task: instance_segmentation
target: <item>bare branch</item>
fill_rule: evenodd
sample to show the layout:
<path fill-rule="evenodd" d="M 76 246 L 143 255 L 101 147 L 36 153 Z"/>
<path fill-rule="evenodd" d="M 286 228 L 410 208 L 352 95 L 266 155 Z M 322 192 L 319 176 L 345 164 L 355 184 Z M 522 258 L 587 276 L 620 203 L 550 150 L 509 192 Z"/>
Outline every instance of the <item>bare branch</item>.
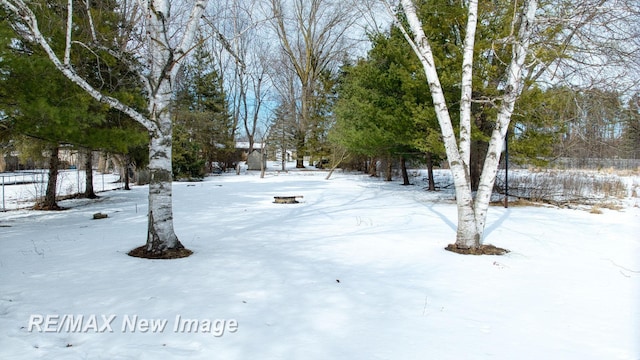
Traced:
<path fill-rule="evenodd" d="M 174 60 L 175 64 L 180 64 L 184 62 L 184 59 L 193 47 L 192 46 L 196 31 L 208 0 L 197 0 L 193 7 L 186 26 L 182 40 L 174 52 Z M 179 69 L 179 66 L 174 66 L 171 71 L 171 79 L 175 78 Z"/>

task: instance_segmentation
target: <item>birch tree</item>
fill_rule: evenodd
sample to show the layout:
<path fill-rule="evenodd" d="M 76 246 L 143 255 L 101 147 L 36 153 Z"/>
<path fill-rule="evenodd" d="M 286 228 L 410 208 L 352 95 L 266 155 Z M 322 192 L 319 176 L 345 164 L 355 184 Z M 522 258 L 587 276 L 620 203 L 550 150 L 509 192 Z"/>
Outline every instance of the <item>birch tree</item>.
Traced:
<path fill-rule="evenodd" d="M 458 212 L 458 226 L 455 244 L 450 245 L 448 249 L 461 252 L 479 253 L 484 248 L 482 241 L 488 208 L 498 166 L 500 155 L 515 103 L 521 91 L 525 61 L 532 36 L 537 7 L 537 0 L 526 0 L 522 9 L 513 19 L 513 32 L 511 37 L 505 40 L 511 44 L 512 52 L 502 85 L 503 92 L 482 173 L 479 187 L 475 197 L 471 190 L 469 170 L 470 157 L 472 76 L 475 39 L 478 15 L 478 0 L 471 0 L 466 4 L 468 12 L 463 47 L 460 106 L 460 133 L 456 136 L 430 43 L 418 16 L 415 3 L 411 0 L 401 0 L 400 4 L 409 28 L 404 28 L 391 5 L 387 3 L 388 8 L 422 64 L 431 93 L 433 104 L 440 127 L 448 161 L 453 175 Z"/>
<path fill-rule="evenodd" d="M 73 40 L 75 16 L 85 18 L 91 25 L 93 35 L 97 33 L 90 11 L 83 12 L 73 8 L 74 2 L 68 1 L 66 6 L 67 18 L 65 46 L 63 52 L 56 52 L 48 36 L 40 31 L 38 18 L 32 8 L 32 4 L 23 0 L 0 0 L 1 6 L 15 16 L 13 26 L 16 33 L 25 41 L 36 43 L 41 46 L 57 69 L 95 99 L 123 112 L 146 128 L 150 135 L 149 158 L 150 179 L 147 241 L 145 246 L 141 248 L 140 255 L 150 257 L 166 257 L 170 253 L 185 249 L 174 232 L 172 206 L 172 171 L 171 167 L 172 143 L 172 128 L 170 107 L 176 76 L 192 45 L 196 30 L 208 0 L 195 0 L 182 18 L 181 13 L 169 0 L 150 0 L 136 4 L 143 16 L 138 17 L 130 13 L 122 15 L 132 19 L 142 19 L 137 23 L 125 24 L 139 30 L 144 50 L 136 49 L 136 54 L 115 54 L 116 49 L 133 49 L 128 44 L 113 40 L 116 44 L 99 44 L 100 37 L 95 35 L 93 43 L 78 43 Z M 134 59 L 142 55 L 141 64 L 132 64 L 132 68 L 138 72 L 148 97 L 147 112 L 143 113 L 127 105 L 122 101 L 104 94 L 94 87 L 78 73 L 71 62 L 71 52 L 77 47 L 83 47 L 107 50 L 121 59 Z M 184 23 L 176 23 L 182 19 Z"/>
<path fill-rule="evenodd" d="M 537 0 L 501 3 L 482 3 L 483 12 L 479 12 L 477 0 L 469 0 L 453 6 L 463 6 L 467 13 L 466 27 L 460 26 L 446 46 L 458 46 L 462 56 L 462 68 L 459 82 L 460 92 L 459 100 L 445 97 L 440 79 L 444 73 L 440 67 L 447 59 L 434 57 L 433 39 L 441 39 L 442 34 L 425 33 L 419 9 L 437 13 L 441 8 L 431 8 L 432 2 L 401 0 L 396 4 L 383 0 L 389 12 L 420 60 L 426 74 L 449 162 L 454 178 L 458 208 L 458 228 L 456 242 L 448 249 L 464 252 L 476 252 L 483 249 L 482 242 L 484 227 L 500 155 L 517 100 L 523 92 L 538 84 L 545 86 L 568 84 L 572 87 L 622 87 L 623 91 L 637 87 L 637 77 L 630 69 L 637 68 L 639 43 L 637 34 L 639 7 L 637 1 L 615 0 L 547 1 L 539 9 Z M 472 155 L 471 118 L 475 117 L 473 103 L 486 105 L 494 115 L 483 114 L 489 122 L 487 147 L 475 194 L 470 187 Z M 460 104 L 459 122 L 453 124 L 447 101 Z M 476 90 L 488 87 L 492 86 L 489 97 L 480 96 Z M 481 37 L 479 42 L 477 29 L 483 30 Z M 397 16 L 396 9 L 401 9 L 403 16 Z M 453 131 L 456 124 L 460 133 Z M 500 23 L 491 24 L 501 18 Z"/>

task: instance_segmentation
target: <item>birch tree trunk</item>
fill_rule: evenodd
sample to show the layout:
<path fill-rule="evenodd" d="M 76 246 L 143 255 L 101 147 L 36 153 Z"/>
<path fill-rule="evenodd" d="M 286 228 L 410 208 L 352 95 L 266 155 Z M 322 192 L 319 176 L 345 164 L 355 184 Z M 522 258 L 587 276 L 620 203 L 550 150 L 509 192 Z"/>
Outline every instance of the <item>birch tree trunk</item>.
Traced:
<path fill-rule="evenodd" d="M 152 0 L 147 19 L 151 71 L 148 84 L 151 90 L 148 107 L 150 119 L 157 127 L 150 133 L 149 156 L 149 166 L 150 178 L 148 199 L 149 203 L 148 224 L 146 251 L 154 255 L 160 255 L 168 249 L 178 249 L 183 248 L 176 235 L 173 226 L 172 199 L 172 126 L 170 114 L 170 106 L 172 91 L 172 84 L 174 79 L 165 67 L 173 65 L 173 54 L 166 35 L 166 21 L 169 15 L 169 5 L 168 0 Z"/>
<path fill-rule="evenodd" d="M 149 166 L 150 176 L 148 200 L 149 202 L 148 225 L 146 251 L 153 255 L 159 255 L 169 249 L 182 249 L 183 247 L 174 231 L 173 223 L 172 202 L 172 183 L 171 154 L 171 133 L 170 118 L 168 128 L 163 129 L 169 134 L 160 134 L 151 137 L 150 146 L 150 159 Z"/>
<path fill-rule="evenodd" d="M 513 52 L 511 61 L 508 67 L 504 95 L 491 139 L 482 174 L 479 189 L 475 199 L 472 193 L 469 172 L 470 140 L 470 128 L 473 51 L 478 15 L 477 0 L 470 1 L 468 7 L 468 21 L 464 40 L 460 124 L 460 143 L 457 142 L 429 42 L 425 34 L 413 0 L 402 0 L 401 4 L 413 36 L 406 31 L 398 20 L 398 25 L 422 63 L 430 88 L 434 106 L 440 127 L 449 164 L 453 175 L 458 213 L 458 224 L 455 247 L 459 249 L 475 249 L 481 246 L 488 208 L 497 170 L 500 155 L 513 110 L 515 102 L 521 91 L 522 73 L 530 41 L 538 0 L 526 0 L 525 9 L 519 18 L 520 27 L 517 35 L 513 40 Z"/>
<path fill-rule="evenodd" d="M 460 139 L 459 144 L 461 157 L 467 173 L 469 173 L 470 156 L 471 148 L 471 112 L 473 65 L 473 55 L 475 40 L 475 29 L 477 28 L 478 8 L 478 0 L 470 0 L 468 6 L 468 18 L 464 43 L 461 83 L 460 120 Z"/>
<path fill-rule="evenodd" d="M 458 227 L 456 237 L 456 245 L 460 247 L 473 248 L 480 246 L 481 235 L 474 217 L 474 201 L 471 190 L 469 174 L 459 150 L 452 123 L 437 71 L 431 47 L 422 27 L 421 21 L 419 20 L 415 6 L 411 0 L 402 0 L 402 5 L 411 30 L 414 35 L 414 39 L 405 31 L 405 36 L 418 56 L 423 66 L 431 92 L 433 103 L 441 130 L 442 137 L 454 182 L 458 213 Z"/>
<path fill-rule="evenodd" d="M 531 40 L 533 23 L 537 9 L 537 0 L 528 0 L 525 4 L 525 11 L 519 16 L 520 27 L 512 51 L 512 59 L 507 69 L 507 77 L 504 95 L 497 114 L 496 125 L 493 130 L 482 172 L 476 197 L 475 217 L 479 228 L 483 230 L 486 222 L 486 218 L 492 191 L 494 185 L 499 164 L 500 157 L 513 112 L 515 103 L 522 90 L 522 83 L 525 60 Z"/>
<path fill-rule="evenodd" d="M 196 30 L 208 0 L 195 0 L 185 26 L 181 27 L 182 37 L 176 46 L 169 41 L 174 34 L 170 22 L 170 0 L 149 0 L 145 12 L 148 74 L 144 76 L 149 98 L 147 116 L 141 113 L 114 98 L 105 95 L 90 85 L 86 80 L 76 73 L 69 61 L 72 42 L 72 32 L 70 28 L 67 34 L 64 62 L 57 56 L 47 38 L 40 31 L 37 17 L 23 0 L 0 0 L 0 5 L 20 18 L 23 23 L 14 27 L 26 41 L 39 43 L 56 67 L 68 78 L 97 100 L 125 113 L 145 127 L 150 132 L 150 165 L 149 206 L 147 240 L 145 250 L 148 257 L 160 257 L 169 250 L 183 248 L 174 231 L 172 208 L 172 169 L 171 165 L 172 143 L 172 131 L 170 105 L 173 89 L 179 69 L 192 45 Z"/>

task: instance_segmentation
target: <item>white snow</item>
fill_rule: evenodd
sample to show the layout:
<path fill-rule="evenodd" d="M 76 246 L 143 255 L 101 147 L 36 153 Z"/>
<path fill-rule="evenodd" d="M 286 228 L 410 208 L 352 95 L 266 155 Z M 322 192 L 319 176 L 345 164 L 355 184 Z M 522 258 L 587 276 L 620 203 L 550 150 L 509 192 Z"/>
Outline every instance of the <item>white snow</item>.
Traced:
<path fill-rule="evenodd" d="M 41 198 L 45 195 L 48 178 L 48 171 L 44 170 L 34 170 L 30 171 L 25 171 L 0 173 L 0 210 L 10 210 L 33 207 L 37 198 Z M 86 188 L 86 176 L 84 170 L 80 171 L 74 170 L 61 170 L 58 175 L 58 179 L 56 192 L 57 196 L 65 196 L 84 192 Z M 100 173 L 94 170 L 93 179 L 94 192 L 99 192 L 122 188 L 124 187 L 124 183 L 120 181 L 120 175 L 113 173 Z"/>
<path fill-rule="evenodd" d="M 506 256 L 463 256 L 442 249 L 455 239 L 456 208 L 447 192 L 428 193 L 420 186 L 405 186 L 356 174 L 336 173 L 326 182 L 326 171 L 268 172 L 263 180 L 254 172 L 209 177 L 202 183 L 173 183 L 175 229 L 180 239 L 195 254 L 180 260 L 151 260 L 128 257 L 126 253 L 146 240 L 147 186 L 103 193 L 98 201 L 76 200 L 59 202 L 69 210 L 58 212 L 17 210 L 0 213 L 0 359 L 484 359 L 640 359 L 640 209 L 632 198 L 623 210 L 592 214 L 586 211 L 543 207 L 490 207 L 485 242 L 512 250 Z M 299 204 L 273 204 L 273 196 L 303 195 Z M 177 319 L 193 321 L 199 331 L 181 329 Z M 70 315 L 80 324 L 80 331 L 68 331 Z M 109 215 L 105 220 L 91 220 L 98 211 Z"/>

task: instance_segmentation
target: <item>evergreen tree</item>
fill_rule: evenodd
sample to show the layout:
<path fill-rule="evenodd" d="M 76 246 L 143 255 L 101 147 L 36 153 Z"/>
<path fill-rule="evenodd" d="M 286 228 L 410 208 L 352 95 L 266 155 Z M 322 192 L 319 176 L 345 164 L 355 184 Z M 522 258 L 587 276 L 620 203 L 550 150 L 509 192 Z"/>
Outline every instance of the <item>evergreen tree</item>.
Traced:
<path fill-rule="evenodd" d="M 94 101 L 57 71 L 39 49 L 31 49 L 23 43 L 11 42 L 3 46 L 3 61 L 4 75 L 2 79 L 3 88 L 11 90 L 11 96 L 3 101 L 2 110 L 11 122 L 11 132 L 13 137 L 20 135 L 28 137 L 31 141 L 45 144 L 50 155 L 49 168 L 49 179 L 45 199 L 36 206 L 41 209 L 59 209 L 56 200 L 56 184 L 59 163 L 57 157 L 60 144 L 75 144 L 94 126 L 104 120 L 104 114 L 97 110 Z"/>
<path fill-rule="evenodd" d="M 194 51 L 192 62 L 185 66 L 181 80 L 181 87 L 178 92 L 175 103 L 174 130 L 173 142 L 174 146 L 173 157 L 173 167 L 174 177 L 201 178 L 208 172 L 212 171 L 215 163 L 222 164 L 227 163 L 234 149 L 232 119 L 229 112 L 221 77 L 214 66 L 213 60 L 203 45 L 203 39 L 199 38 L 199 45 Z"/>
<path fill-rule="evenodd" d="M 32 47 L 29 43 L 16 41 L 8 34 L 3 39 L 2 53 L 4 73 L 3 84 L 5 89 L 11 89 L 11 96 L 6 98 L 1 105 L 12 121 L 11 132 L 13 137 L 25 135 L 37 141 L 48 142 L 51 154 L 57 154 L 56 148 L 60 144 L 71 145 L 90 155 L 93 149 L 115 152 L 126 152 L 128 147 L 146 143 L 146 135 L 129 119 L 99 103 L 57 71 L 40 47 Z M 84 72 L 92 83 L 127 101 L 131 104 L 141 106 L 140 89 L 130 75 L 122 72 L 123 67 L 118 65 L 109 53 L 79 52 L 74 57 L 74 61 L 78 63 L 78 69 Z M 56 26 L 63 18 L 64 8 L 56 6 L 39 8 L 51 18 L 48 24 L 57 40 L 54 44 L 60 47 L 63 36 Z M 92 184 L 92 165 L 86 162 L 86 175 L 85 197 L 95 197 Z M 55 209 L 55 186 L 48 188 L 47 202 L 40 207 Z M 101 21 L 109 12 L 114 16 L 113 9 L 104 8 L 96 14 Z M 52 178 L 57 169 L 49 168 Z M 6 30 L 7 23 L 3 23 L 2 28 Z M 87 161 L 91 161 L 91 156 L 86 156 Z M 104 3 L 98 4 L 104 7 Z"/>
<path fill-rule="evenodd" d="M 534 86 L 522 94 L 516 111 L 512 117 L 513 121 L 511 125 L 509 139 L 509 160 L 515 163 L 543 166 L 553 157 L 554 145 L 556 141 L 560 141 L 558 134 L 562 134 L 566 130 L 566 125 L 575 115 L 571 109 L 572 93 L 568 88 L 552 88 L 544 90 Z"/>
<path fill-rule="evenodd" d="M 628 102 L 628 106 L 624 112 L 623 119 L 622 142 L 621 147 L 622 153 L 621 157 L 628 159 L 640 159 L 640 94 L 635 94 Z"/>
<path fill-rule="evenodd" d="M 344 78 L 339 89 L 339 97 L 335 109 L 337 121 L 331 135 L 332 140 L 344 146 L 356 154 L 383 159 L 390 165 L 392 158 L 399 157 L 403 165 L 405 160 L 422 156 L 423 152 L 436 154 L 441 146 L 436 136 L 428 136 L 430 129 L 436 126 L 434 113 L 429 110 L 430 97 L 424 76 L 408 45 L 398 30 L 394 28 L 389 35 L 379 34 L 373 37 L 373 46 L 366 59 L 361 60 L 354 66 L 347 66 L 343 69 Z M 406 175 L 403 179 L 408 182 Z"/>
<path fill-rule="evenodd" d="M 270 126 L 269 131 L 268 154 L 277 154 L 274 158 L 280 158 L 282 171 L 286 171 L 286 162 L 292 160 L 290 151 L 295 148 L 295 113 L 289 107 L 281 105 L 274 110 L 274 118 Z"/>

